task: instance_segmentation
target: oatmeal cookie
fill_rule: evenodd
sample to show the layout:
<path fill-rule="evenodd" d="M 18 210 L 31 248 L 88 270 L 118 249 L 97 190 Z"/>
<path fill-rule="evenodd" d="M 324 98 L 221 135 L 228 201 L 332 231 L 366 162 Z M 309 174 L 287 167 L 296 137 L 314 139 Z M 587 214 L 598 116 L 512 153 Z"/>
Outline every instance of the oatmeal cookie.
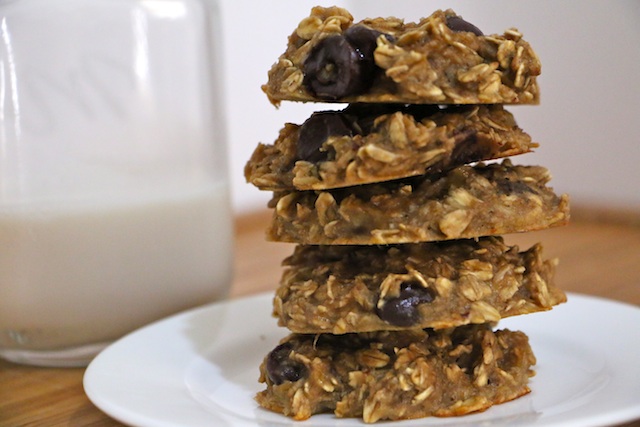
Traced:
<path fill-rule="evenodd" d="M 297 246 L 293 254 L 283 262 L 286 267 L 274 300 L 274 314 L 279 320 L 279 324 L 296 333 L 328 333 L 339 334 L 415 328 L 450 328 L 472 323 L 498 322 L 501 318 L 547 310 L 566 300 L 566 295 L 554 285 L 556 260 L 543 260 L 541 244 L 537 244 L 522 253 L 517 246 L 508 247 L 500 236 L 486 238 L 412 244 L 376 246 Z"/>
<path fill-rule="evenodd" d="M 536 361 L 525 334 L 517 331 L 501 330 L 493 332 L 490 325 L 484 324 L 437 331 L 416 329 L 405 331 L 336 335 L 325 334 L 315 335 L 290 334 L 266 357 L 260 368 L 260 381 L 266 384 L 266 389 L 256 396 L 258 403 L 269 410 L 279 412 L 298 420 L 304 420 L 317 413 L 333 412 L 337 417 L 362 417 L 364 422 L 371 423 L 380 420 L 395 420 L 434 416 L 454 416 L 484 410 L 493 405 L 514 399 L 529 392 L 528 379 L 534 374 L 532 368 Z"/>
<path fill-rule="evenodd" d="M 484 106 L 448 106 L 389 104 L 352 104 L 342 111 L 324 111 L 315 113 L 301 125 L 286 124 L 273 145 L 259 144 L 245 168 L 246 180 L 263 190 L 280 190 L 294 188 L 302 190 L 336 188 L 398 179 L 447 169 L 469 163 L 527 153 L 537 146 L 517 125 L 512 115 L 500 105 Z"/>
<path fill-rule="evenodd" d="M 548 170 L 540 166 L 514 166 L 508 158 L 501 163 L 462 166 L 441 174 L 427 175 L 395 181 L 325 191 L 287 192 L 276 192 L 268 205 L 275 209 L 266 237 L 271 240 L 304 244 L 343 244 L 348 245 L 410 243 L 479 237 L 535 230 L 565 224 L 570 216 L 568 195 L 557 196 L 546 184 L 551 179 Z"/>
<path fill-rule="evenodd" d="M 416 23 L 407 23 L 395 17 L 368 19 L 355 23 L 350 13 L 338 7 L 314 7 L 309 17 L 303 19 L 289 38 L 287 48 L 268 73 L 268 82 L 262 88 L 273 104 L 278 105 L 282 100 L 374 103 L 383 102 L 444 104 L 535 104 L 539 102 L 539 91 L 536 78 L 541 73 L 541 64 L 536 54 L 517 29 L 509 29 L 501 35 L 484 35 L 478 28 L 464 20 L 451 10 L 438 11 Z"/>

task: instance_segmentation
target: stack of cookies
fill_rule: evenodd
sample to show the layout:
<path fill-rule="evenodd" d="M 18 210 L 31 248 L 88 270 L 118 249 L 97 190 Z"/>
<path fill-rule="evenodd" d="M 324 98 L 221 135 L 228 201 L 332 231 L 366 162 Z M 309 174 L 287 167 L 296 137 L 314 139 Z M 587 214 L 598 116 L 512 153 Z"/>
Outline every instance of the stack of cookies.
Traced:
<path fill-rule="evenodd" d="M 539 95 L 536 77 L 540 72 L 539 59 L 515 28 L 489 37 L 450 10 L 436 12 L 414 24 L 394 18 L 365 19 L 357 24 L 345 9 L 315 7 L 290 36 L 287 50 L 272 67 L 264 91 L 276 106 L 282 100 L 343 103 L 342 109 L 316 112 L 301 125 L 286 124 L 273 145 L 259 144 L 244 170 L 248 181 L 263 190 L 273 191 L 273 218 L 267 233 L 269 240 L 297 243 L 293 254 L 284 261 L 285 269 L 274 299 L 274 314 L 291 333 L 264 358 L 260 379 L 267 387 L 256 396 L 261 406 L 301 420 L 317 413 L 332 412 L 339 417 L 362 417 L 365 422 L 467 414 L 526 394 L 535 359 L 524 332 L 494 329 L 501 318 L 547 310 L 567 299 L 553 283 L 556 260 L 544 260 L 540 243 L 525 251 L 505 243 L 501 234 L 530 231 L 565 224 L 568 219 L 568 197 L 556 195 L 547 185 L 551 175 L 541 166 L 515 166 L 509 159 L 493 160 L 529 152 L 538 145 L 522 130 L 502 104 L 537 104 Z"/>

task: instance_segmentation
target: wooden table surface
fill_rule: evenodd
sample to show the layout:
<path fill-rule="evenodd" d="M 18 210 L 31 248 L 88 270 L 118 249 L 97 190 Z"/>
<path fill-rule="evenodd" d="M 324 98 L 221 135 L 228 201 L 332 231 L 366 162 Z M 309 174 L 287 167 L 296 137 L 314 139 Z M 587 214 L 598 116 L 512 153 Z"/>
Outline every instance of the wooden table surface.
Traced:
<path fill-rule="evenodd" d="M 508 242 L 517 244 L 523 249 L 538 241 L 543 242 L 546 256 L 560 258 L 556 283 L 566 291 L 583 293 L 625 302 L 640 306 L 640 217 L 636 217 L 626 223 L 580 218 L 574 211 L 574 219 L 569 226 L 507 237 Z M 83 368 L 54 369 L 29 367 L 0 361 L 0 427 L 35 426 L 122 426 L 97 409 L 85 396 L 82 386 Z M 262 213 L 238 219 L 237 229 L 236 256 L 236 274 L 231 293 L 231 299 L 264 291 L 273 291 L 280 275 L 280 261 L 292 251 L 293 246 L 288 244 L 264 242 L 263 234 L 268 216 Z M 640 426 L 640 419 L 626 426 Z"/>

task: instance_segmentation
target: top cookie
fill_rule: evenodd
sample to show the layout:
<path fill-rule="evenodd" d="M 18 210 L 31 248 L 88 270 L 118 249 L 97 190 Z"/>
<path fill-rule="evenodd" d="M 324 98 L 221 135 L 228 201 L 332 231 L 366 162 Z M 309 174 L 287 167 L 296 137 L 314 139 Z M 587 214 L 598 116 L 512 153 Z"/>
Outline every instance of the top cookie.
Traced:
<path fill-rule="evenodd" d="M 536 77 L 542 71 L 537 55 L 516 29 L 509 29 L 502 35 L 485 35 L 476 27 L 465 21 L 452 10 L 438 11 L 416 23 L 407 23 L 395 17 L 366 19 L 355 24 L 349 12 L 339 7 L 314 7 L 309 17 L 303 19 L 289 38 L 287 49 L 269 71 L 269 80 L 262 88 L 274 105 L 278 105 L 282 100 L 328 102 L 382 102 L 438 104 L 538 104 L 539 92 Z"/>

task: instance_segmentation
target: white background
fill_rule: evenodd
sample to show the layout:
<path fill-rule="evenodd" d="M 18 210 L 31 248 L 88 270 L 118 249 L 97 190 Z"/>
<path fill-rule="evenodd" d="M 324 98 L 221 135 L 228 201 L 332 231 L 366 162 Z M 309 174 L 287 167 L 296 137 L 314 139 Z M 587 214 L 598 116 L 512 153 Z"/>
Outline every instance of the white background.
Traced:
<path fill-rule="evenodd" d="M 271 194 L 259 191 L 244 182 L 243 167 L 258 142 L 272 143 L 284 122 L 302 123 L 314 110 L 322 109 L 324 105 L 285 103 L 276 110 L 259 88 L 267 80 L 267 71 L 285 49 L 287 37 L 314 5 L 345 5 L 358 21 L 366 17 L 395 15 L 411 22 L 428 15 L 438 8 L 451 8 L 488 34 L 501 33 L 509 27 L 517 27 L 534 48 L 543 62 L 540 106 L 519 106 L 510 108 L 518 123 L 540 146 L 535 153 L 514 157 L 514 162 L 522 164 L 540 164 L 550 169 L 554 178 L 551 183 L 558 193 L 569 193 L 574 204 L 592 204 L 635 209 L 640 209 L 640 82 L 640 2 L 636 0 L 584 0 L 577 2 L 546 0 L 439 1 L 398 0 L 394 1 L 372 0 L 315 1 L 289 0 L 258 1 L 253 0 L 222 0 L 226 85 L 230 167 L 234 208 L 239 213 L 263 208 Z"/>

